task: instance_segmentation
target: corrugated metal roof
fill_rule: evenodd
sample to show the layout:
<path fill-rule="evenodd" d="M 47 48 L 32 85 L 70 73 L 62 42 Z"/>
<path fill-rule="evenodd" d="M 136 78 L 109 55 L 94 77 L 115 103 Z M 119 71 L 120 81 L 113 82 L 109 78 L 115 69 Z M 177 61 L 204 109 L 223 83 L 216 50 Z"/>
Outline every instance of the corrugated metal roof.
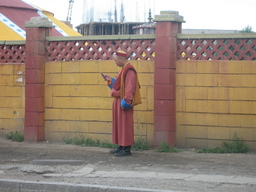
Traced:
<path fill-rule="evenodd" d="M 17 9 L 15 9 L 8 7 L 0 7 L 0 13 L 1 13 L 6 17 L 17 25 L 24 30 L 25 30 L 24 24 L 25 26 L 25 21 L 29 21 L 31 17 L 39 17 L 39 16 L 36 11 L 38 10 Z"/>
<path fill-rule="evenodd" d="M 0 3 L 0 7 L 8 7 L 17 8 L 30 9 L 35 10 L 37 9 L 32 6 L 20 0 L 1 0 Z"/>
<path fill-rule="evenodd" d="M 25 33 L 26 29 L 24 26 L 26 21 L 29 21 L 31 17 L 46 17 L 51 21 L 52 21 L 54 27 L 52 31 L 52 36 L 81 36 L 81 34 L 77 32 L 62 22 L 56 19 L 51 12 L 46 11 L 39 8 L 38 9 L 34 6 L 26 3 L 21 0 L 1 0 L 0 3 L 0 40 L 24 40 L 25 38 Z"/>

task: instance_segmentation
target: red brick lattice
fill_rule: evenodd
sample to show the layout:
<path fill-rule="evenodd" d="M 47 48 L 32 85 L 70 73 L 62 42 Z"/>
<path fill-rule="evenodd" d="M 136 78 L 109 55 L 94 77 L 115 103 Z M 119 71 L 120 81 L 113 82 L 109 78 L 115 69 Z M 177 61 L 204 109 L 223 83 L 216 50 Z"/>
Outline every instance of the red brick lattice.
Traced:
<path fill-rule="evenodd" d="M 183 60 L 256 60 L 256 39 L 195 39 L 180 39 L 178 42 L 178 59 Z"/>
<path fill-rule="evenodd" d="M 68 41 L 49 41 L 46 48 L 47 52 L 46 56 L 48 61 L 63 61 L 86 60 L 111 60 L 113 55 L 116 50 L 126 50 L 130 56 L 130 60 L 154 60 L 155 55 L 154 48 L 155 43 L 155 39 L 146 40 L 145 39 L 141 40 L 90 40 Z"/>
<path fill-rule="evenodd" d="M 0 63 L 25 63 L 25 45 L 0 45 Z"/>

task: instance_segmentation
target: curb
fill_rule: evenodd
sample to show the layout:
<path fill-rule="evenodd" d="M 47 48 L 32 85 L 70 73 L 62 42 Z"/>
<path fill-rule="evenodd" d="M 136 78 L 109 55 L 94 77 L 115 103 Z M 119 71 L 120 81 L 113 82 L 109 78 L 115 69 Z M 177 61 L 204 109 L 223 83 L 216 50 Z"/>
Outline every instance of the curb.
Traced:
<path fill-rule="evenodd" d="M 64 192 L 62 191 L 69 192 L 82 192 L 86 191 L 91 192 L 141 192 L 185 192 L 183 191 L 164 190 L 152 189 L 138 188 L 126 187 L 108 186 L 104 185 L 74 184 L 70 183 L 58 182 L 42 182 L 28 181 L 18 180 L 0 179 L 0 192 L 18 192 L 27 191 L 27 192 L 31 191 L 36 192 L 36 191 L 45 192 Z"/>

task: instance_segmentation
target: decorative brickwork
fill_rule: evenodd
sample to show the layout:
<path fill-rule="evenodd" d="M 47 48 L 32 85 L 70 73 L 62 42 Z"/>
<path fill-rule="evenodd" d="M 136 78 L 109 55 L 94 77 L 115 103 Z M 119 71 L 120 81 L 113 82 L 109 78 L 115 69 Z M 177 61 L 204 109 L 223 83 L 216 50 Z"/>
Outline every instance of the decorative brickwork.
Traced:
<path fill-rule="evenodd" d="M 129 40 L 84 40 L 74 41 L 76 40 L 68 41 L 48 41 L 46 49 L 47 61 L 64 61 L 87 60 L 111 60 L 114 52 L 117 50 L 122 49 L 127 50 L 130 55 L 130 60 L 155 60 L 155 39 L 131 39 Z M 182 37 L 186 35 L 178 35 L 183 38 L 178 38 L 177 55 L 178 60 L 256 60 L 256 38 L 193 38 L 193 36 L 186 38 Z M 0 63 L 25 63 L 25 47 L 24 43 L 16 42 L 20 45 L 6 44 L 0 45 Z"/>
<path fill-rule="evenodd" d="M 158 146 L 165 141 L 168 145 L 172 146 L 176 145 L 176 86 L 175 82 L 176 77 L 177 43 L 177 34 L 179 34 L 181 30 L 181 26 L 183 21 L 183 17 L 179 15 L 179 13 L 175 11 L 169 11 L 167 12 L 161 12 L 162 15 L 156 16 L 156 46 L 155 50 L 156 52 L 154 76 L 154 144 Z"/>
<path fill-rule="evenodd" d="M 47 48 L 46 46 L 47 52 L 47 61 L 64 61 L 87 60 L 111 60 L 113 55 L 116 50 L 126 50 L 130 56 L 130 60 L 154 60 L 155 55 L 154 48 L 155 43 L 155 39 L 151 39 L 147 40 L 143 39 L 141 40 L 90 40 L 68 41 L 48 41 Z"/>
<path fill-rule="evenodd" d="M 10 45 L 2 44 L 4 45 L 0 45 L 0 63 L 25 63 L 25 45 Z"/>
<path fill-rule="evenodd" d="M 229 38 L 217 39 L 212 38 L 210 39 L 179 39 L 178 44 L 178 59 L 183 60 L 256 60 L 256 38 L 248 38 L 244 39 L 240 38 L 233 39 Z"/>
<path fill-rule="evenodd" d="M 27 36 L 26 41 L 26 51 L 25 76 L 26 81 L 25 86 L 25 112 L 24 135 L 24 139 L 27 141 L 44 141 L 44 129 L 45 99 L 45 40 L 47 36 L 51 35 L 51 23 L 47 19 L 39 18 L 31 18 L 31 21 L 26 22 L 26 32 Z"/>

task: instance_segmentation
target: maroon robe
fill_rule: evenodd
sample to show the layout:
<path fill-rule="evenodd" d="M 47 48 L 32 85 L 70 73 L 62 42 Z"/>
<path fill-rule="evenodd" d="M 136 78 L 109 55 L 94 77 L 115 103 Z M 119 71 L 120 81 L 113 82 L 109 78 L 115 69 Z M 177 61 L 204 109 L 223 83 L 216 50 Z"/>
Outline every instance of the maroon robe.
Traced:
<path fill-rule="evenodd" d="M 114 144 L 118 144 L 120 146 L 130 146 L 134 144 L 134 135 L 133 114 L 133 107 L 132 107 L 128 109 L 122 109 L 120 104 L 122 99 L 121 97 L 120 99 L 120 90 L 116 90 L 112 87 L 111 96 L 115 98 L 114 99 L 112 107 L 112 121 L 113 119 L 112 126 L 112 141 Z M 135 92 L 136 84 L 136 72 L 132 70 L 128 70 L 126 74 L 125 81 L 125 91 L 124 98 L 127 103 L 130 104 L 132 103 L 133 96 Z M 122 74 L 120 72 L 117 77 Z"/>

